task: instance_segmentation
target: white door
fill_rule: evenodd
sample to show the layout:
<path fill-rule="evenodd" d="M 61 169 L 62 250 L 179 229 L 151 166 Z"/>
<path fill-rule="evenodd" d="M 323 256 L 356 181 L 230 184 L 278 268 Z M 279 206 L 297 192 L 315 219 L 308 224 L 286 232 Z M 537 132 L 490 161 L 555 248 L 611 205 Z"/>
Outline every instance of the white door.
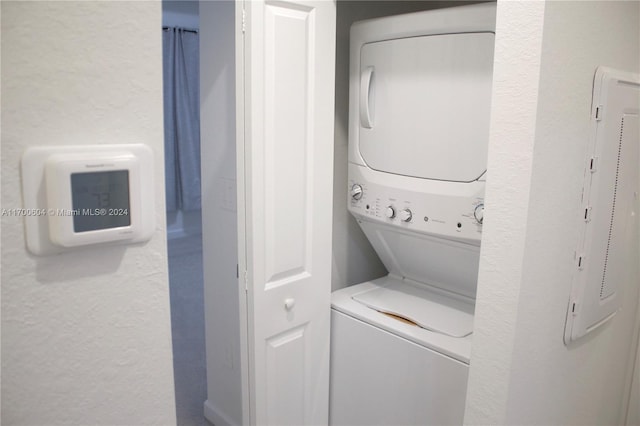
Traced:
<path fill-rule="evenodd" d="M 244 423 L 262 425 L 326 425 L 328 421 L 328 406 L 333 150 L 335 32 L 335 1 L 247 1 L 237 5 L 239 14 L 244 13 L 243 31 L 238 30 L 237 51 L 238 101 L 239 239 L 240 272 L 246 274 L 246 299 L 242 301 L 243 323 L 243 409 Z"/>

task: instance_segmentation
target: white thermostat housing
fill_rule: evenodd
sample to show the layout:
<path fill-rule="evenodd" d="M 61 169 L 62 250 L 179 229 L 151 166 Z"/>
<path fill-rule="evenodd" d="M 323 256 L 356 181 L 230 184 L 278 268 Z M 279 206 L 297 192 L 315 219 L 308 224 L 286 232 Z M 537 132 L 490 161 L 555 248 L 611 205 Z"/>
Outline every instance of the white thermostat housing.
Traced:
<path fill-rule="evenodd" d="M 153 154 L 150 148 L 141 144 L 97 145 L 34 147 L 27 150 L 22 159 L 23 192 L 27 247 L 33 254 L 42 255 L 65 252 L 81 246 L 118 242 L 129 243 L 147 241 L 154 232 L 154 209 Z"/>

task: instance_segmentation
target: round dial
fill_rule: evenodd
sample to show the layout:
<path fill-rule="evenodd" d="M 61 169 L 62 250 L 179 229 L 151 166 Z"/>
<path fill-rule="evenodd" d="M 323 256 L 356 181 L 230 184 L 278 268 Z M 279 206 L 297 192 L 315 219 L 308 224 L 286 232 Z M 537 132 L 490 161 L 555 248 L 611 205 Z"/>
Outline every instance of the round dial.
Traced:
<path fill-rule="evenodd" d="M 385 215 L 387 218 L 394 218 L 396 214 L 395 209 L 391 206 L 389 206 L 386 208 Z"/>
<path fill-rule="evenodd" d="M 400 221 L 401 220 L 405 222 L 410 222 L 412 218 L 412 214 L 411 210 L 407 209 L 403 209 L 399 214 Z"/>
<path fill-rule="evenodd" d="M 481 204 L 477 205 L 474 211 L 474 216 L 476 220 L 479 224 L 482 224 L 483 222 L 484 210 L 484 204 Z"/>
<path fill-rule="evenodd" d="M 351 188 L 350 192 L 351 196 L 354 200 L 359 200 L 362 198 L 363 194 L 363 190 L 362 186 L 358 184 L 354 184 Z"/>

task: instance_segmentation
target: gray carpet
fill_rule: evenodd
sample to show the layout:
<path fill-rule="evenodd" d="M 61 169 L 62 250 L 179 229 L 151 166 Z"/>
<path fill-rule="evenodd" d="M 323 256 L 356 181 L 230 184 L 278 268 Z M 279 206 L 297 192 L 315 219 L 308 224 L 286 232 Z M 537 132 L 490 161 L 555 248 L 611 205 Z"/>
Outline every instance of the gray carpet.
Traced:
<path fill-rule="evenodd" d="M 202 236 L 199 234 L 168 241 L 170 292 L 171 313 L 177 420 L 178 426 L 212 426 L 203 416 L 203 404 L 206 399 L 206 365 L 204 331 L 203 278 L 202 255 Z"/>

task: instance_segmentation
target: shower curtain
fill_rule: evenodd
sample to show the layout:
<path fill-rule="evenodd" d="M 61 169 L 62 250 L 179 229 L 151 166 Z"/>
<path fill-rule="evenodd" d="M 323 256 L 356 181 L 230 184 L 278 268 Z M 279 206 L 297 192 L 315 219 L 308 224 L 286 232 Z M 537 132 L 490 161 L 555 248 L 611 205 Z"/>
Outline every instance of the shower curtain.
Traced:
<path fill-rule="evenodd" d="M 165 155 L 166 190 L 166 204 L 168 212 L 179 210 L 188 211 L 201 209 L 200 176 L 200 123 L 199 100 L 199 40 L 197 31 L 178 28 L 163 28 L 163 67 Z"/>

